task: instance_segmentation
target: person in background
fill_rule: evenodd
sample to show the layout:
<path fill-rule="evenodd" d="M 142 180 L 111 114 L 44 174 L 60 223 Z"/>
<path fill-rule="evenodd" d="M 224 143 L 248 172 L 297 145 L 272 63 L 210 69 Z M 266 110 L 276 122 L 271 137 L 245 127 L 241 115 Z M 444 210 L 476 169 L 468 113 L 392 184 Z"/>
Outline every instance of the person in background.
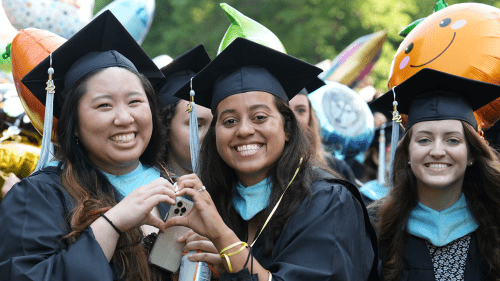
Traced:
<path fill-rule="evenodd" d="M 350 168 L 345 162 L 326 152 L 321 141 L 320 128 L 319 123 L 314 110 L 308 97 L 309 92 L 305 87 L 294 97 L 290 101 L 290 107 L 293 111 L 298 121 L 304 130 L 311 146 L 315 159 L 324 165 L 326 165 L 352 183 L 355 183 L 355 179 L 354 174 Z"/>
<path fill-rule="evenodd" d="M 487 145 L 477 132 L 478 127 L 474 111 L 494 100 L 500 96 L 500 86 L 460 77 L 430 69 L 423 69 L 397 86 L 398 113 L 408 114 L 405 134 L 399 143 L 395 155 L 391 190 L 383 200 L 378 200 L 370 206 L 377 219 L 377 224 L 383 270 L 383 281 L 403 280 L 433 281 L 438 280 L 500 280 L 500 166 L 498 154 Z M 391 91 L 373 102 L 373 106 L 391 110 L 395 95 Z"/>
<path fill-rule="evenodd" d="M 166 128 L 167 134 L 165 146 L 166 146 L 165 152 L 163 159 L 166 164 L 166 168 L 170 175 L 174 180 L 183 175 L 193 173 L 192 167 L 189 140 L 189 122 L 190 116 L 186 109 L 189 102 L 180 99 L 174 96 L 174 93 L 207 65 L 211 60 L 203 45 L 199 45 L 183 54 L 165 66 L 160 69 L 166 78 L 159 91 L 158 95 L 158 99 L 162 121 Z M 198 121 L 200 142 L 201 143 L 212 119 L 212 114 L 210 110 L 197 104 L 196 107 Z"/>
<path fill-rule="evenodd" d="M 384 134 L 382 139 L 380 138 L 381 127 L 376 128 L 374 139 L 369 148 L 365 153 L 364 168 L 364 174 L 361 180 L 364 184 L 360 188 L 360 193 L 366 198 L 365 203 L 367 205 L 385 196 L 389 191 L 388 187 L 389 185 L 390 159 L 391 153 L 392 131 L 392 122 L 384 124 Z M 399 140 L 404 135 L 404 131 L 401 126 L 398 126 L 399 132 Z M 380 142 L 382 140 L 385 142 L 384 146 L 385 148 L 383 152 L 379 152 Z M 383 166 L 380 167 L 380 153 L 383 153 L 382 159 L 384 159 Z M 379 179 L 379 166 L 383 171 L 383 178 Z"/>
<path fill-rule="evenodd" d="M 157 272 L 148 263 L 147 252 L 142 245 L 142 238 L 151 230 L 143 227 L 164 231 L 166 226 L 161 218 L 165 216 L 168 204 L 175 204 L 176 195 L 172 184 L 161 176 L 161 159 L 164 135 L 158 112 L 154 87 L 165 78 L 161 72 L 110 11 L 105 11 L 57 49 L 24 77 L 22 81 L 39 101 L 45 101 L 47 72 L 54 71 L 53 79 L 55 86 L 53 113 L 58 120 L 56 130 L 58 148 L 53 162 L 16 184 L 0 205 L 0 221 L 9 228 L 0 228 L 0 273 L 2 280 L 170 280 L 170 275 Z M 44 133 L 51 134 L 52 128 Z"/>

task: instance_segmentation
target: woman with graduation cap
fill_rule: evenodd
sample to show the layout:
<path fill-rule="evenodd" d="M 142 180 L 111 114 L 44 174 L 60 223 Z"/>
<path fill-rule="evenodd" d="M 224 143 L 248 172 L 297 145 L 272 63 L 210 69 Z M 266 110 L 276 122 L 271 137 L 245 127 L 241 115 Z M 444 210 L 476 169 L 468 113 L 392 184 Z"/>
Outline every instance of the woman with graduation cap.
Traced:
<path fill-rule="evenodd" d="M 193 173 L 194 167 L 191 159 L 189 141 L 189 131 L 190 113 L 186 111 L 186 105 L 189 103 L 174 96 L 175 92 L 193 77 L 211 61 L 211 60 L 203 45 L 200 44 L 177 58 L 165 66 L 160 69 L 166 78 L 158 93 L 158 101 L 160 109 L 160 114 L 167 131 L 165 155 L 163 157 L 167 169 L 173 179 L 183 175 Z M 210 109 L 198 105 L 194 105 L 196 106 L 199 136 L 202 141 L 212 119 L 212 114 Z"/>
<path fill-rule="evenodd" d="M 375 234 L 357 189 L 346 181 L 336 179 L 312 167 L 309 161 L 311 152 L 300 126 L 288 104 L 289 99 L 307 85 L 322 71 L 318 68 L 280 52 L 242 38 L 237 38 L 175 95 L 187 100 L 194 95 L 194 102 L 211 109 L 214 116 L 201 148 L 200 163 L 200 178 L 193 174 L 180 177 L 177 183 L 178 189 L 177 196 L 188 195 L 193 198 L 194 207 L 188 215 L 167 220 L 166 226 L 184 225 L 210 240 L 220 254 L 203 254 L 204 261 L 214 263 L 222 261 L 225 270 L 220 280 L 378 280 L 377 265 L 377 244 Z"/>
<path fill-rule="evenodd" d="M 110 12 L 105 11 L 55 51 L 21 80 L 45 106 L 49 114 L 53 112 L 48 100 L 54 94 L 53 114 L 58 120 L 56 129 L 57 147 L 55 161 L 21 181 L 9 192 L 0 206 L 0 221 L 9 228 L 0 228 L 0 275 L 2 280 L 151 280 L 151 271 L 141 242 L 144 234 L 140 226 L 149 225 L 164 231 L 165 203 L 175 204 L 173 186 L 161 176 L 159 163 L 162 146 L 162 128 L 157 109 L 154 86 L 165 77 L 138 44 Z M 50 135 L 53 129 L 44 127 L 44 133 Z M 48 69 L 52 79 L 46 85 Z M 53 80 L 55 90 L 50 85 Z"/>
<path fill-rule="evenodd" d="M 379 108 L 392 108 L 393 103 L 398 102 L 397 111 L 408 115 L 406 131 L 395 152 L 391 190 L 384 200 L 376 202 L 377 224 L 383 267 L 383 280 L 500 280 L 500 166 L 498 156 L 478 134 L 474 111 L 494 100 L 500 96 L 500 86 L 460 77 L 429 69 L 423 69 L 372 103 Z"/>

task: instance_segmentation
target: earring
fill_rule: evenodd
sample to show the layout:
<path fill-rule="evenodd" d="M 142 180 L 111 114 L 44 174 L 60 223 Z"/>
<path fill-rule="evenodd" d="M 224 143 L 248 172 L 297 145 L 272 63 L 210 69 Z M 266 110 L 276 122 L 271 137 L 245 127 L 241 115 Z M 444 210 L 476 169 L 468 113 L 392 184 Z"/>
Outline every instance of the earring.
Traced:
<path fill-rule="evenodd" d="M 411 165 L 411 163 L 412 162 L 408 161 L 408 165 Z"/>
<path fill-rule="evenodd" d="M 472 166 L 473 164 L 472 160 L 469 164 L 469 166 Z"/>
<path fill-rule="evenodd" d="M 74 137 L 76 141 L 77 145 L 81 145 L 79 143 L 79 138 L 75 136 Z"/>

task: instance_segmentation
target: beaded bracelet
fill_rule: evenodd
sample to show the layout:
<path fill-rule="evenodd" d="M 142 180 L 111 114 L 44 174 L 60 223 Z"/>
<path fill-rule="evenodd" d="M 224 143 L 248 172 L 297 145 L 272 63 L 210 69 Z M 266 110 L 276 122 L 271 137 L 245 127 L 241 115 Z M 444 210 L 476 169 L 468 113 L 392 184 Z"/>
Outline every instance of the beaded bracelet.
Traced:
<path fill-rule="evenodd" d="M 119 235 L 122 235 L 122 232 L 114 225 L 110 219 L 106 217 L 102 212 L 100 215 L 101 216 L 108 221 L 110 225 L 114 228 Z"/>

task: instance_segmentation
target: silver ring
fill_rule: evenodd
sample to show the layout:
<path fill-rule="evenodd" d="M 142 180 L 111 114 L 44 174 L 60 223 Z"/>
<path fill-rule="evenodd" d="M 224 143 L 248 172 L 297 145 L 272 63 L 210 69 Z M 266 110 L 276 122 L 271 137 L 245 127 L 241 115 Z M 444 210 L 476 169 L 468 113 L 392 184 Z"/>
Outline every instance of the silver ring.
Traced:
<path fill-rule="evenodd" d="M 206 187 L 204 186 L 202 186 L 201 189 L 198 190 L 198 192 L 202 192 L 206 190 Z"/>

